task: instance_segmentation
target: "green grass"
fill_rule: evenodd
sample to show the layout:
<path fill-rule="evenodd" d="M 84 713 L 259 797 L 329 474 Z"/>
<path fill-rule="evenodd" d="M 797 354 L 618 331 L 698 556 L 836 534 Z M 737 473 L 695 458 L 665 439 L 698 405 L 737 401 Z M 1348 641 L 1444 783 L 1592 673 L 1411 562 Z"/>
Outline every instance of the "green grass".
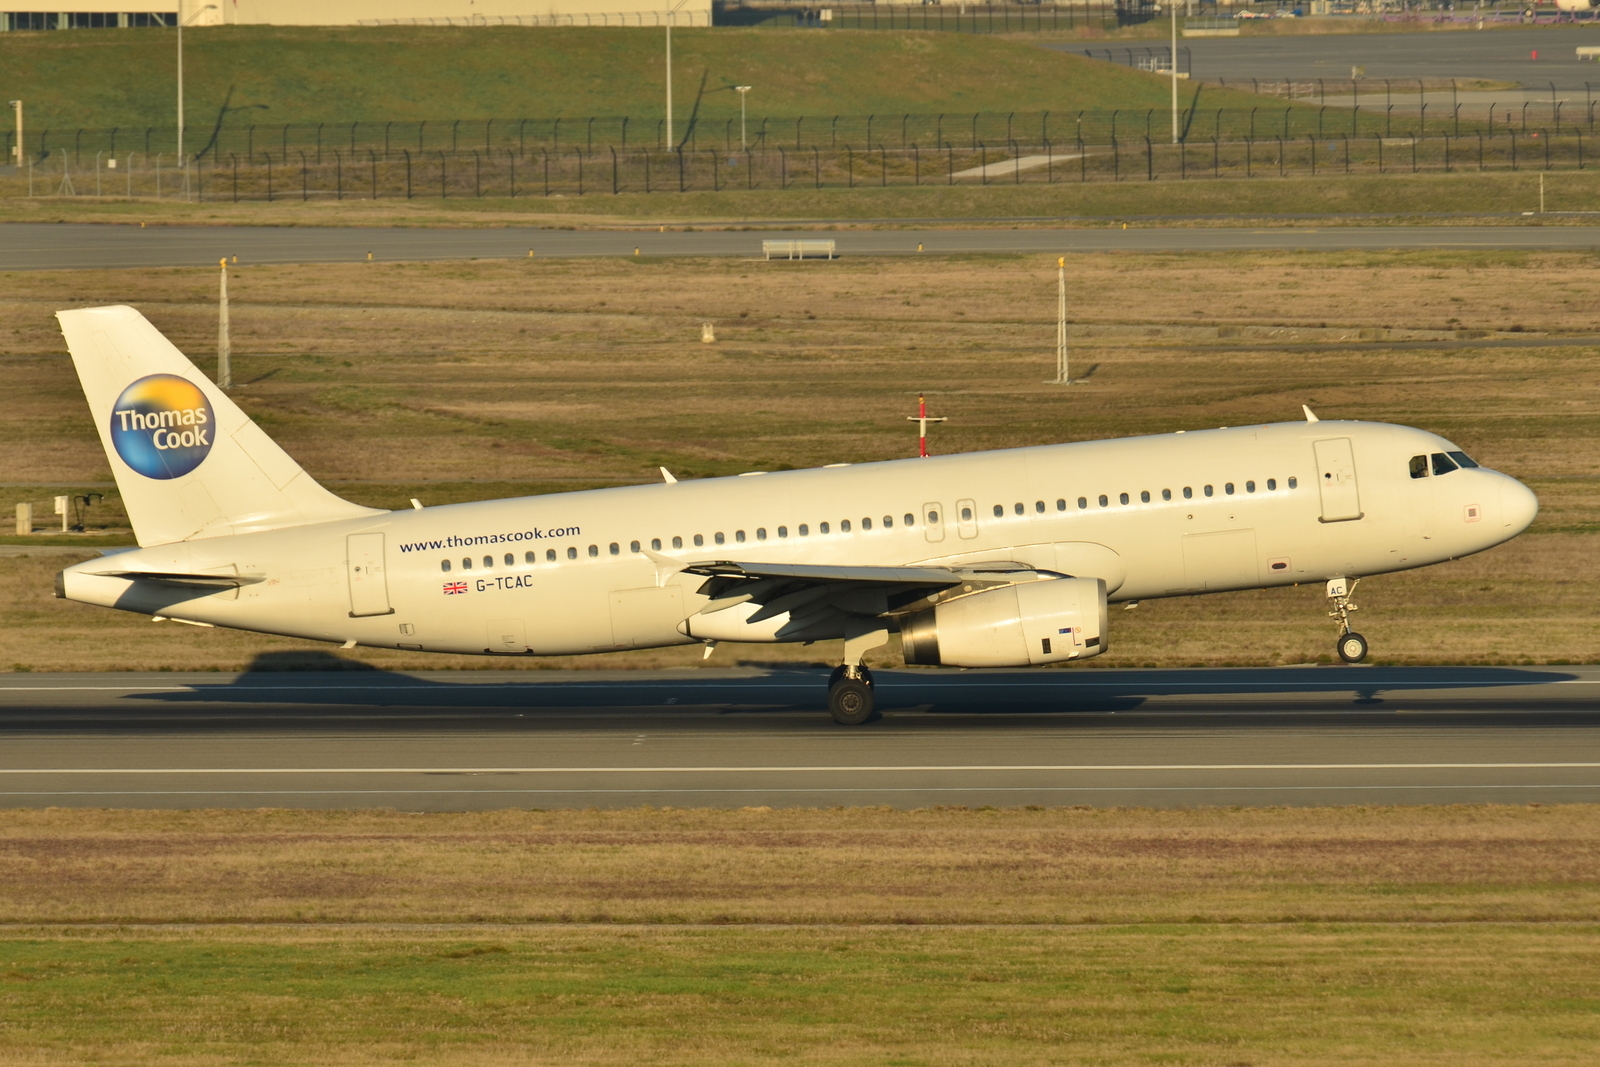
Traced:
<path fill-rule="evenodd" d="M 1 1053 L 10 1063 L 99 1062 L 178 1064 L 560 1063 L 565 1064 L 1248 1064 L 1404 1063 L 1417 1064 L 1584 1064 L 1600 1041 L 1600 1003 L 1593 986 L 1596 928 L 1234 928 L 1208 926 L 1138 929 L 582 929 L 415 932 L 195 931 L 165 934 L 47 933 L 0 942 Z"/>
<path fill-rule="evenodd" d="M 187 120 L 204 141 L 231 86 L 234 107 L 267 106 L 233 115 L 234 124 L 474 120 L 628 115 L 652 124 L 664 113 L 664 34 L 655 29 L 381 28 L 224 27 L 191 31 L 185 42 Z M 1159 108 L 1168 104 L 1168 83 L 1160 77 L 994 37 L 935 33 L 825 33 L 702 28 L 673 34 L 677 121 L 686 122 L 705 76 L 701 117 L 721 120 L 740 114 L 733 84 L 751 84 L 749 118 L 952 112 L 1027 112 L 1109 108 Z M 161 30 L 5 34 L 0 40 L 0 81 L 7 97 L 23 97 L 30 129 L 124 126 L 126 138 L 175 121 L 174 42 Z M 1250 106 L 1259 97 L 1207 89 L 1210 106 Z"/>

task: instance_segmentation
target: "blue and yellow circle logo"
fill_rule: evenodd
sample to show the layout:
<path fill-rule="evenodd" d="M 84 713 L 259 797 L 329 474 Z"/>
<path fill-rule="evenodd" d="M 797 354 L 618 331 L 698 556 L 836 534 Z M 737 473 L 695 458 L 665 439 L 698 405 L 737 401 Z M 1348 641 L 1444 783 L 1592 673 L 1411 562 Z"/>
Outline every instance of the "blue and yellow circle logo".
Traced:
<path fill-rule="evenodd" d="M 165 480 L 179 477 L 195 470 L 211 451 L 215 428 L 214 414 L 202 391 L 189 381 L 171 374 L 157 374 L 138 379 L 124 390 L 113 407 L 110 424 L 111 438 L 118 455 L 129 467 L 148 478 Z"/>

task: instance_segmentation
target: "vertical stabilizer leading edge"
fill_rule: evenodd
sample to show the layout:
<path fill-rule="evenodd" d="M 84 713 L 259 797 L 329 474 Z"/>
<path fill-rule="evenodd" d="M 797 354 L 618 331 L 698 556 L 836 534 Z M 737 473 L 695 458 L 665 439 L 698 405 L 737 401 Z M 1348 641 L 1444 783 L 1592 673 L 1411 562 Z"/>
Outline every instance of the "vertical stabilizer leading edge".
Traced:
<path fill-rule="evenodd" d="M 139 544 L 145 546 L 383 514 L 338 498 L 318 484 L 135 309 L 123 305 L 58 312 L 58 319 Z"/>

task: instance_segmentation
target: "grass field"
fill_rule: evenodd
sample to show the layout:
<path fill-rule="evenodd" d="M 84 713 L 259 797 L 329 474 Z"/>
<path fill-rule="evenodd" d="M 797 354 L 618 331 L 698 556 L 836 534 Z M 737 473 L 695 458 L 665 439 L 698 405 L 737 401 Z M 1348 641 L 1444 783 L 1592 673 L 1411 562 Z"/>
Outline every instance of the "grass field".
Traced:
<path fill-rule="evenodd" d="M 357 501 L 391 507 L 654 480 L 658 464 L 690 477 L 899 457 L 915 448 L 904 419 L 921 389 L 951 422 L 935 429 L 934 450 L 948 452 L 1298 418 L 1301 402 L 1328 416 L 1398 421 L 1433 428 L 1539 491 L 1544 511 L 1530 535 L 1483 556 L 1364 584 L 1362 625 L 1380 662 L 1591 662 L 1597 584 L 1593 544 L 1600 525 L 1600 382 L 1587 344 L 1558 342 L 1600 333 L 1592 254 L 1452 253 L 1087 255 L 1072 258 L 1073 356 L 1087 386 L 1044 387 L 1053 366 L 1054 261 L 1049 257 L 934 257 L 785 264 L 738 261 L 559 260 L 238 268 L 230 281 L 239 401 L 316 476 Z M 0 428 L 7 483 L 0 502 L 31 500 L 46 517 L 54 494 L 87 491 L 110 477 L 50 314 L 60 306 L 130 301 L 205 365 L 215 332 L 211 271 L 18 273 L 3 277 L 9 331 L 0 335 L 0 355 L 15 394 L 29 398 Z M 241 669 L 259 654 L 308 647 L 294 642 L 166 625 L 53 600 L 50 578 L 71 556 L 0 560 L 5 669 Z M 1150 602 L 1117 616 L 1105 666 L 1293 663 L 1326 659 L 1330 637 L 1317 588 Z M 691 664 L 700 652 L 678 649 L 576 660 L 517 662 L 526 666 Z M 349 655 L 385 667 L 472 667 L 478 660 L 362 650 Z M 832 650 L 723 646 L 710 663 L 791 657 L 821 662 Z M 116 524 L 115 494 L 106 486 L 91 522 Z M 699 343 L 700 322 L 716 322 L 719 343 Z"/>
<path fill-rule="evenodd" d="M 1078 182 L 1070 170 L 1056 184 L 996 184 L 806 188 L 674 192 L 504 197 L 353 200 L 188 203 L 142 198 L 25 196 L 26 179 L 0 178 L 0 222 L 76 222 L 211 225 L 488 227 L 514 225 L 596 227 L 655 225 L 745 225 L 753 222 L 948 219 L 972 225 L 1010 226 L 1069 217 L 1114 224 L 1119 220 L 1182 218 L 1190 225 L 1284 224 L 1295 216 L 1312 216 L 1319 225 L 1359 224 L 1363 219 L 1337 219 L 1338 214 L 1395 216 L 1384 221 L 1404 224 L 1442 213 L 1478 218 L 1517 214 L 1517 224 L 1589 225 L 1588 212 L 1600 197 L 1600 170 L 1545 172 L 1547 216 L 1521 218 L 1539 208 L 1539 172 L 1434 173 L 1241 179 L 1142 180 Z"/>
<path fill-rule="evenodd" d="M 656 29 L 349 27 L 219 27 L 194 31 L 185 41 L 186 105 L 192 151 L 202 147 L 231 88 L 232 124 L 432 122 L 632 116 L 637 123 L 653 123 L 665 111 L 663 33 Z M 718 28 L 674 33 L 675 96 L 680 128 L 697 105 L 705 121 L 739 116 L 738 84 L 755 86 L 748 99 L 749 118 L 953 112 L 1022 112 L 1161 107 L 1168 102 L 1168 83 L 1160 77 L 992 36 L 945 33 L 826 33 Z M 0 43 L 5 92 L 26 99 L 29 128 L 125 127 L 125 139 L 149 127 L 175 123 L 174 43 L 165 32 L 87 31 L 6 34 Z M 1212 107 L 1249 106 L 1260 99 L 1244 93 L 1206 90 Z"/>
<path fill-rule="evenodd" d="M 0 816 L 6 932 L 0 940 L 0 1053 L 8 1063 L 246 1064 L 250 1063 L 877 1064 L 1587 1064 L 1600 1033 L 1592 976 L 1600 956 L 1594 912 L 1595 811 L 1569 806 L 1248 811 L 650 811 L 481 814 L 7 812 Z"/>

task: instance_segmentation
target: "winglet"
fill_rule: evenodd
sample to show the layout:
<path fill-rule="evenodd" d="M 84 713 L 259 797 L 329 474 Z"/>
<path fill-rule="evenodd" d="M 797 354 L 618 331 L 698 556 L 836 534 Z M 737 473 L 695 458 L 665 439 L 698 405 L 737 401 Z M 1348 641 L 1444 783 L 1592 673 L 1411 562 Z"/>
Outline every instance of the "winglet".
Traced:
<path fill-rule="evenodd" d="M 659 468 L 666 484 L 677 484 L 678 480 L 663 466 Z"/>
<path fill-rule="evenodd" d="M 641 552 L 655 564 L 657 587 L 663 587 L 669 578 L 685 569 L 689 564 L 644 547 Z"/>
<path fill-rule="evenodd" d="M 1302 409 L 1308 423 L 1316 423 L 1320 421 L 1318 417 L 1312 412 L 1308 405 L 1303 404 Z"/>

